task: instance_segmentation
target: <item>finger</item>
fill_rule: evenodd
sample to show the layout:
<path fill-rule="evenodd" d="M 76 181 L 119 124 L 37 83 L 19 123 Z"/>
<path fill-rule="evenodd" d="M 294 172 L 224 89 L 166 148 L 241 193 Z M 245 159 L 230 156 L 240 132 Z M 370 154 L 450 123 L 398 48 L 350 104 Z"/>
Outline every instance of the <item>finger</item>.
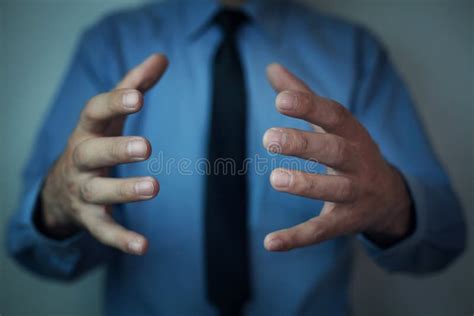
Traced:
<path fill-rule="evenodd" d="M 78 125 L 80 131 L 96 133 L 102 133 L 109 125 L 111 120 L 117 117 L 122 117 L 129 114 L 137 112 L 143 107 L 143 97 L 140 91 L 133 89 L 121 89 L 98 95 L 89 100 L 82 111 Z"/>
<path fill-rule="evenodd" d="M 356 189 L 351 179 L 345 176 L 312 174 L 299 171 L 279 168 L 273 170 L 270 179 L 272 186 L 279 191 L 315 199 L 339 203 L 352 202 L 356 194 Z"/>
<path fill-rule="evenodd" d="M 83 200 L 89 203 L 100 204 L 113 204 L 147 200 L 156 196 L 159 191 L 159 183 L 153 177 L 121 178 L 115 178 L 95 177 L 86 181 L 81 187 L 81 196 Z"/>
<path fill-rule="evenodd" d="M 310 88 L 301 80 L 295 76 L 284 67 L 281 65 L 276 63 L 272 63 L 267 68 L 267 77 L 270 83 L 275 90 L 275 91 L 280 92 L 284 90 L 291 90 L 307 92 L 312 92 Z"/>
<path fill-rule="evenodd" d="M 160 54 L 154 54 L 150 56 L 142 63 L 128 72 L 121 82 L 117 85 L 116 89 L 136 89 L 144 93 L 156 83 L 162 76 L 166 70 L 168 65 L 168 60 L 164 55 Z"/>
<path fill-rule="evenodd" d="M 276 99 L 276 106 L 278 111 L 285 115 L 302 119 L 308 122 L 321 127 L 326 131 L 332 133 L 345 137 L 350 138 L 358 135 L 360 125 L 348 110 L 337 102 L 317 95 L 313 92 L 300 80 L 280 65 L 273 65 L 268 68 L 268 77 L 272 85 L 279 94 Z"/>
<path fill-rule="evenodd" d="M 148 247 L 148 243 L 145 237 L 135 232 L 126 229 L 117 223 L 115 221 L 103 208 L 98 206 L 94 207 L 90 206 L 86 213 L 84 212 L 82 221 L 87 230 L 99 241 L 104 244 L 118 249 L 124 252 L 137 255 L 141 255 L 145 253 Z"/>
<path fill-rule="evenodd" d="M 79 129 L 88 132 L 102 133 L 110 124 L 110 120 L 116 117 L 123 116 L 139 111 L 143 105 L 143 93 L 153 86 L 162 76 L 167 68 L 168 62 L 164 55 L 154 54 L 149 57 L 141 64 L 131 70 L 116 87 L 116 90 L 108 93 L 101 94 L 91 99 L 81 113 L 81 117 L 79 123 Z M 121 121 L 116 123 L 121 126 Z"/>
<path fill-rule="evenodd" d="M 93 169 L 104 167 L 109 167 L 124 163 L 128 163 L 147 160 L 151 153 L 151 145 L 145 138 L 133 136 L 121 136 L 119 137 L 107 137 L 91 138 L 81 142 L 75 148 L 73 154 L 73 159 L 76 167 L 82 170 Z"/>
<path fill-rule="evenodd" d="M 354 169 L 357 162 L 357 149 L 350 142 L 339 136 L 333 134 L 309 132 L 296 129 L 286 128 L 271 128 L 264 133 L 263 144 L 268 151 L 281 154 L 299 157 L 305 159 L 316 161 L 332 168 L 340 170 L 347 170 Z"/>
<path fill-rule="evenodd" d="M 359 125 L 357 121 L 347 109 L 335 101 L 320 97 L 312 93 L 289 90 L 285 90 L 278 94 L 276 101 L 277 110 L 282 114 L 301 119 L 313 124 L 321 127 L 327 132 L 339 135 L 350 139 L 359 134 L 358 131 Z"/>
<path fill-rule="evenodd" d="M 287 251 L 296 248 L 317 244 L 326 240 L 350 233 L 349 226 L 345 223 L 347 222 L 342 212 L 333 211 L 318 216 L 290 228 L 280 230 L 269 234 L 265 237 L 264 244 L 265 248 L 270 251 Z"/>

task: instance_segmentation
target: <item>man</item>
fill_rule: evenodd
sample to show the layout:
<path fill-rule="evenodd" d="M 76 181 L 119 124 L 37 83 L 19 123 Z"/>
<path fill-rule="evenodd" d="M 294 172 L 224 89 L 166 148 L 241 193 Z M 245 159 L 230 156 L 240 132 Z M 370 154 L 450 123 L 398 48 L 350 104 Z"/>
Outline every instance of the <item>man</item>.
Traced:
<path fill-rule="evenodd" d="M 108 315 L 348 315 L 348 288 L 352 259 L 351 236 L 357 236 L 375 262 L 387 270 L 396 272 L 425 273 L 441 270 L 462 252 L 466 238 L 460 207 L 447 178 L 428 145 L 407 92 L 379 44 L 361 28 L 314 13 L 296 5 L 278 1 L 226 1 L 227 9 L 212 1 L 171 1 L 109 16 L 84 34 L 60 92 L 47 118 L 25 173 L 25 190 L 19 210 L 12 219 L 8 236 L 9 250 L 17 260 L 39 274 L 69 280 L 100 264 L 107 265 L 106 310 Z M 173 161 L 197 161 L 204 158 L 210 163 L 210 172 L 184 172 L 182 165 L 156 169 Z M 219 160 L 230 158 L 232 171 L 213 168 Z M 302 168 L 282 168 L 288 165 Z"/>

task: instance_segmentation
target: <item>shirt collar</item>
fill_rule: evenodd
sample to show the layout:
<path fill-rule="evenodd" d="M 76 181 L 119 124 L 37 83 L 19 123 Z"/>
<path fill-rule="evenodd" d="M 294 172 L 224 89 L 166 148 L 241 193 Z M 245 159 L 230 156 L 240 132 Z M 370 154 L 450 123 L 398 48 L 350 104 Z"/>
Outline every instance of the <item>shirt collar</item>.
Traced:
<path fill-rule="evenodd" d="M 222 7 L 217 0 L 180 0 L 180 10 L 183 15 L 183 24 L 186 35 L 190 38 L 196 38 L 209 27 L 213 17 Z M 264 34 L 269 35 L 277 34 L 281 10 L 281 1 L 269 0 L 246 0 L 244 4 L 240 9 L 247 14 L 250 20 L 256 27 L 262 30 Z"/>

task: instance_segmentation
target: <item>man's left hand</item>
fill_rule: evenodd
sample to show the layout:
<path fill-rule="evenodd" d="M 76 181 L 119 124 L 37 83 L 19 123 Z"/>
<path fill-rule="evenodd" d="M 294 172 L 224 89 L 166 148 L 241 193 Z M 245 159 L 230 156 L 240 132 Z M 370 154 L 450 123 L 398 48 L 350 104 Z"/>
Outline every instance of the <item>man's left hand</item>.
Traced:
<path fill-rule="evenodd" d="M 314 244 L 343 235 L 362 233 L 381 246 L 388 246 L 409 234 L 413 219 L 411 210 L 412 202 L 403 178 L 397 169 L 390 165 L 382 156 L 378 147 L 362 124 L 343 106 L 336 102 L 317 95 L 304 83 L 279 64 L 271 64 L 266 71 L 270 82 L 278 94 L 276 98 L 276 108 L 282 114 L 307 121 L 314 127 L 314 132 L 288 128 L 270 128 L 263 137 L 263 144 L 268 150 L 321 163 L 328 167 L 327 175 L 278 168 L 272 171 L 270 182 L 276 190 L 319 200 L 325 201 L 320 214 L 296 226 L 270 233 L 265 237 L 264 246 L 271 251 L 284 251 Z"/>

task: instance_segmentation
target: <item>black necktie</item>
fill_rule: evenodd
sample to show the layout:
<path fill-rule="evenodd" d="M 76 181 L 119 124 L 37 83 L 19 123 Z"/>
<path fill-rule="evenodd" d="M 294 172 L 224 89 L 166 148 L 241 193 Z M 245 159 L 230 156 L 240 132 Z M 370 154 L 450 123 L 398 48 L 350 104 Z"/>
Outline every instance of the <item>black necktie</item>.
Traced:
<path fill-rule="evenodd" d="M 221 315 L 239 315 L 243 305 L 250 295 L 249 276 L 249 260 L 247 236 L 247 187 L 246 176 L 242 172 L 246 155 L 246 94 L 243 73 L 236 41 L 236 35 L 239 28 L 246 20 L 246 16 L 242 12 L 235 10 L 222 10 L 216 16 L 214 21 L 220 28 L 223 34 L 222 41 L 215 52 L 213 71 L 213 96 L 212 115 L 208 148 L 208 156 L 211 168 L 211 172 L 207 179 L 205 214 L 205 262 L 207 282 L 207 294 L 209 302 L 217 307 Z"/>

